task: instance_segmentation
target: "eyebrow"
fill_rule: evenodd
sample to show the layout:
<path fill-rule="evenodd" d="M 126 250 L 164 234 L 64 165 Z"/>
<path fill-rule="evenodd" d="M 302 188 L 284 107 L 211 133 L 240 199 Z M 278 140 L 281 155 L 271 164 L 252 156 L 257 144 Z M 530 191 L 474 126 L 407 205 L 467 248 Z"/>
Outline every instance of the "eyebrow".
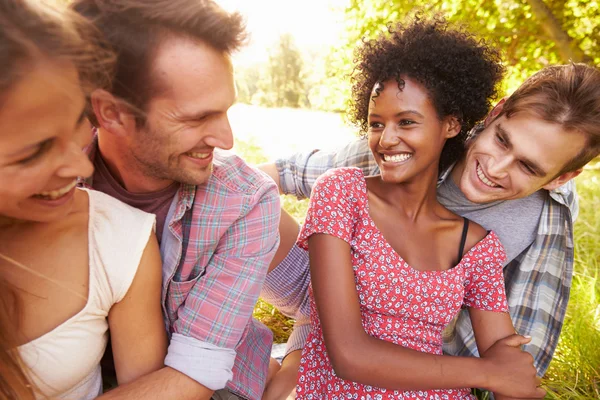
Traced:
<path fill-rule="evenodd" d="M 53 138 L 48 138 L 35 143 L 34 143 L 23 148 L 13 153 L 9 154 L 7 154 L 8 157 L 13 158 L 17 158 L 22 155 L 29 153 L 30 151 L 35 149 L 43 145 L 48 142 L 53 140 Z"/>
<path fill-rule="evenodd" d="M 537 163 L 530 159 L 526 157 L 520 157 L 520 160 L 524 163 L 533 171 L 535 175 L 542 177 L 548 173 Z M 513 145 L 509 133 L 502 127 L 499 122 L 496 126 L 496 133 L 501 136 L 504 141 L 506 146 L 509 150 L 513 150 Z"/>
<path fill-rule="evenodd" d="M 25 154 L 34 149 L 41 146 L 50 141 L 54 139 L 51 137 L 29 145 L 19 150 L 14 153 L 7 155 L 10 157 L 17 157 L 22 154 Z M 86 103 L 75 124 L 75 127 L 79 127 L 86 117 L 88 108 Z"/>
<path fill-rule="evenodd" d="M 205 110 L 207 111 L 193 112 L 195 113 L 185 114 L 181 114 L 176 116 L 176 119 L 183 122 L 186 121 L 199 121 L 209 116 L 219 113 L 219 111 L 213 110 Z"/>
<path fill-rule="evenodd" d="M 210 116 L 220 114 L 228 111 L 230 107 L 234 105 L 238 101 L 238 96 L 236 96 L 230 106 L 224 111 L 220 109 L 205 110 L 201 111 L 187 113 L 183 112 L 177 113 L 179 112 L 173 112 L 173 117 L 177 120 L 182 122 L 189 121 L 198 121 Z"/>
<path fill-rule="evenodd" d="M 424 116 L 420 113 L 414 110 L 404 110 L 406 111 L 402 111 L 396 114 L 395 117 L 398 117 L 403 116 L 408 114 L 410 115 L 414 115 L 424 118 Z M 368 115 L 372 117 L 381 117 L 380 115 L 373 113 L 372 113 Z"/>

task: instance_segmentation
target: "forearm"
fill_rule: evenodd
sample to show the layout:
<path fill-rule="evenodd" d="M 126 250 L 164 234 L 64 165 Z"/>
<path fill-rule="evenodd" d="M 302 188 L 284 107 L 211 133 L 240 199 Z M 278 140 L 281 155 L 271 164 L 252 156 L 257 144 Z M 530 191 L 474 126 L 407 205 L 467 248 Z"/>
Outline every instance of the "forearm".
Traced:
<path fill-rule="evenodd" d="M 263 395 L 262 400 L 278 400 L 285 399 L 293 393 L 296 386 L 301 355 L 301 351 L 300 350 L 289 353 L 284 359 L 280 369 L 267 387 Z"/>
<path fill-rule="evenodd" d="M 354 343 L 341 344 L 344 348 L 332 352 L 328 350 L 337 375 L 343 379 L 360 383 L 389 389 L 406 391 L 444 389 L 455 389 L 469 387 L 487 387 L 487 377 L 485 364 L 480 358 L 446 356 L 424 353 L 369 336 L 365 333 L 362 339 Z"/>
<path fill-rule="evenodd" d="M 200 384 L 177 370 L 166 367 L 144 376 L 128 384 L 119 386 L 115 389 L 108 392 L 97 399 L 104 400 L 154 400 L 170 399 L 187 400 L 209 400 L 214 392 Z"/>
<path fill-rule="evenodd" d="M 469 313 L 475 336 L 479 354 L 485 354 L 490 347 L 499 340 L 503 339 L 515 334 L 515 330 L 508 313 L 485 311 L 469 308 Z M 506 397 L 494 392 L 495 400 L 513 400 L 509 397 Z"/>

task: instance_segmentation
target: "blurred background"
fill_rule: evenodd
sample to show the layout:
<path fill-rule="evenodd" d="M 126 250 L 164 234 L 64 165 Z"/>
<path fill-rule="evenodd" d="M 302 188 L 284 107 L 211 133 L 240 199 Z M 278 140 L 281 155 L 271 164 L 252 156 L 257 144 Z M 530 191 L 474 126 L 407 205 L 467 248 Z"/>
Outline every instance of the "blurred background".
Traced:
<path fill-rule="evenodd" d="M 373 37 L 386 28 L 387 23 L 396 21 L 419 10 L 426 14 L 439 13 L 495 44 L 501 50 L 508 71 L 500 96 L 510 94 L 524 79 L 544 66 L 572 61 L 600 65 L 600 2 L 588 0 L 499 0 L 405 1 L 363 0 L 217 0 L 224 8 L 240 11 L 246 18 L 251 37 L 248 46 L 234 57 L 239 100 L 229 113 L 236 140 L 235 151 L 251 163 L 261 163 L 299 151 L 334 148 L 356 137 L 357 130 L 345 123 L 344 112 L 350 89 L 348 74 L 352 69 L 352 50 L 363 37 Z M 577 180 L 581 209 L 575 230 L 576 264 L 568 313 L 555 357 L 544 380 L 550 399 L 600 399 L 600 231 L 600 162 L 590 164 Z M 285 342 L 294 323 L 260 300 L 254 314 L 273 330 L 276 342 Z M 283 206 L 300 222 L 304 217 L 306 202 L 282 197 Z"/>

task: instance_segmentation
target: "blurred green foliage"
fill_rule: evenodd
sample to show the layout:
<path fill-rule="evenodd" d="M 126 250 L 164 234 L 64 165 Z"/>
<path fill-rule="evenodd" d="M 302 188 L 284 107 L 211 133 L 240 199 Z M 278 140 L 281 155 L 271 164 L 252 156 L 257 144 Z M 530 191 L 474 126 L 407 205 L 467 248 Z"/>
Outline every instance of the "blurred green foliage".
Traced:
<path fill-rule="evenodd" d="M 332 49 L 328 70 L 329 84 L 337 88 L 340 98 L 348 100 L 350 91 L 350 82 L 348 77 L 353 67 L 353 51 L 363 38 L 373 38 L 386 29 L 390 23 L 403 20 L 417 12 L 427 15 L 439 14 L 496 45 L 502 52 L 508 70 L 501 95 L 509 94 L 533 73 L 550 64 L 566 63 L 570 60 L 598 65 L 600 61 L 600 2 L 588 0 L 446 0 L 411 1 L 391 0 L 350 0 L 345 12 L 345 30 L 344 45 Z"/>
<path fill-rule="evenodd" d="M 310 103 L 307 94 L 308 87 L 305 82 L 306 80 L 303 56 L 295 45 L 293 36 L 289 34 L 283 34 L 271 48 L 267 64 L 257 64 L 238 69 L 236 80 L 238 88 L 238 98 L 240 102 L 270 107 L 310 108 Z"/>

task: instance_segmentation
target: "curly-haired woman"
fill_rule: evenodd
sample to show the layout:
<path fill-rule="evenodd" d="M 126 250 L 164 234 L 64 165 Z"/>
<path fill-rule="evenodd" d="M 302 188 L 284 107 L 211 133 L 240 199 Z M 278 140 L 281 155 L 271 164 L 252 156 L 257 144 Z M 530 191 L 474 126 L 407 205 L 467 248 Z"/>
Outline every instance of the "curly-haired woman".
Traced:
<path fill-rule="evenodd" d="M 508 312 L 502 269 L 505 252 L 496 235 L 444 208 L 436 199 L 436 184 L 439 173 L 461 157 L 468 131 L 486 115 L 503 71 L 496 51 L 467 32 L 449 27 L 445 20 L 415 18 L 410 24 L 392 26 L 388 33 L 363 44 L 356 52 L 357 65 L 353 75 L 353 104 L 350 115 L 368 136 L 369 145 L 382 174 L 367 178 L 358 168 L 342 168 L 330 171 L 320 178 L 313 189 L 307 218 L 299 238 L 299 246 L 309 250 L 311 277 L 311 332 L 302 353 L 297 390 L 299 399 L 373 398 L 378 399 L 472 399 L 469 385 L 490 388 L 489 382 L 504 381 L 519 386 L 528 397 L 543 396 L 531 357 L 518 348 L 527 338 L 516 335 Z M 442 363 L 442 332 L 462 307 L 469 309 L 476 339 L 482 354 L 503 339 L 514 348 L 504 363 L 491 363 L 484 359 L 453 357 L 451 363 Z M 424 372 L 454 365 L 441 373 L 438 381 L 429 380 Z M 417 357 L 418 353 L 430 353 L 430 357 Z M 461 373 L 471 370 L 470 377 Z"/>

